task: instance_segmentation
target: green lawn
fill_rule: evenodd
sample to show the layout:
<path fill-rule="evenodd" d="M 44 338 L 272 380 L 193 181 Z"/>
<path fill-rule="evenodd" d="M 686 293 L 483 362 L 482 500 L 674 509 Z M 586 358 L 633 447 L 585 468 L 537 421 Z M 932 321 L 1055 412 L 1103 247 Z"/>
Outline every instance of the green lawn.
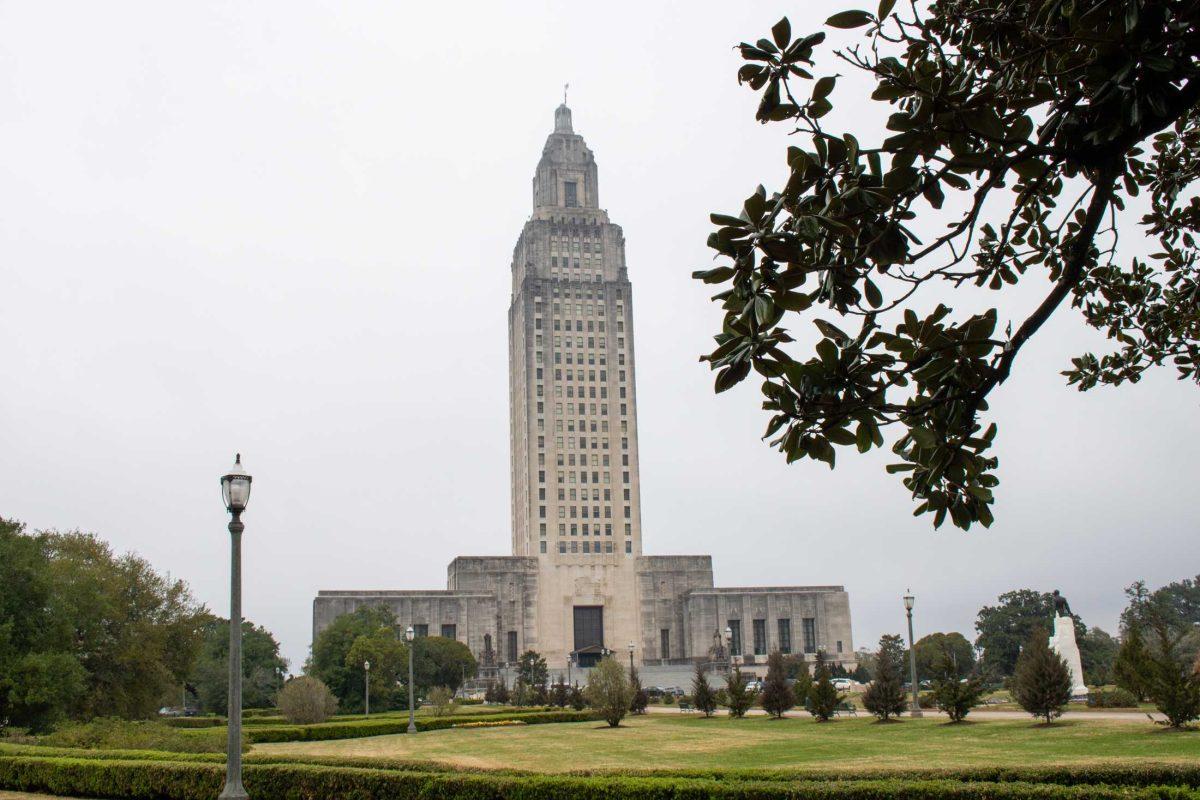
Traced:
<path fill-rule="evenodd" d="M 820 725 L 809 719 L 771 720 L 763 717 L 740 719 L 652 716 L 627 719 L 620 729 L 609 729 L 601 723 L 573 723 L 487 729 L 453 730 L 320 742 L 296 742 L 255 745 L 255 753 L 419 759 L 482 768 L 512 768 L 551 772 L 599 769 L 738 768 L 766 767 L 864 769 L 881 767 L 925 769 L 996 765 L 1013 766 L 1134 762 L 1193 763 L 1200 758 L 1200 732 L 1168 732 L 1149 723 L 1102 720 L 1071 720 L 1040 728 L 1029 721 L 991 720 L 952 725 L 934 718 L 879 725 L 870 719 L 844 719 Z"/>

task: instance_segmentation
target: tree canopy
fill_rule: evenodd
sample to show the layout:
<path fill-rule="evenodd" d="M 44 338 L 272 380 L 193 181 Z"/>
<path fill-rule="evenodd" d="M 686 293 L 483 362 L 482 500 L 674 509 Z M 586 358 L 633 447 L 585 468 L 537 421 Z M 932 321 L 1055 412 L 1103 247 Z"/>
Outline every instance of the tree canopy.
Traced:
<path fill-rule="evenodd" d="M 948 669 L 956 679 L 964 678 L 971 674 L 975 665 L 974 649 L 971 644 L 960 632 L 935 633 L 924 636 L 914 644 L 918 680 L 930 680 L 945 674 Z"/>
<path fill-rule="evenodd" d="M 0 720 L 41 730 L 66 717 L 116 716 L 130 718 L 152 717 L 166 697 L 178 697 L 201 645 L 206 612 L 193 598 L 184 582 L 159 575 L 148 562 L 134 554 L 116 555 L 107 543 L 91 534 L 50 532 L 27 533 L 21 523 L 0 519 L 0 668 Z"/>
<path fill-rule="evenodd" d="M 280 646 L 270 631 L 244 619 L 242 627 L 242 672 L 243 676 L 242 699 L 243 708 L 274 707 L 277 695 L 284 685 L 288 663 L 280 654 Z M 204 625 L 202 645 L 188 676 L 187 684 L 197 697 L 200 708 L 207 713 L 226 714 L 228 706 L 228 694 L 229 620 L 211 616 Z"/>
<path fill-rule="evenodd" d="M 985 606 L 979 611 L 975 625 L 978 635 L 975 645 L 983 650 L 982 665 L 985 670 L 999 676 L 1007 676 L 1013 674 L 1020 651 L 1035 629 L 1048 629 L 1053 622 L 1055 611 L 1052 593 L 1041 593 L 1026 588 L 1003 593 L 995 606 Z M 1083 639 L 1088 630 L 1077 615 L 1073 615 L 1077 643 Z"/>
<path fill-rule="evenodd" d="M 833 29 L 863 29 L 859 41 L 832 54 L 834 68 L 859 72 L 875 84 L 869 97 L 853 96 L 857 119 L 869 119 L 872 100 L 884 125 L 860 124 L 853 133 L 825 129 L 840 76 L 813 74 L 824 31 L 795 36 L 786 17 L 755 43 L 741 43 L 739 79 L 761 94 L 757 120 L 788 123 L 806 142 L 786 150 L 790 176 L 777 192 L 758 187 L 734 214 L 713 214 L 709 244 L 722 264 L 694 276 L 719 287 L 724 321 L 708 360 L 720 393 L 758 372 L 769 422 L 765 435 L 791 462 L 808 457 L 834 466 L 836 447 L 880 448 L 893 427 L 891 473 L 901 474 L 920 514 L 932 514 L 935 528 L 949 518 L 958 528 L 991 524 L 998 461 L 992 453 L 998 426 L 987 419 L 990 396 L 1012 374 L 1027 343 L 1066 302 L 1112 342 L 1109 353 L 1081 353 L 1063 373 L 1078 390 L 1137 381 L 1150 367 L 1171 364 L 1179 378 L 1200 383 L 1200 280 L 1194 237 L 1200 222 L 1200 202 L 1191 189 L 1200 171 L 1200 38 L 1195 35 L 1196 6 L 1171 0 L 1043 2 L 959 0 L 904 4 L 881 0 L 876 11 L 847 10 L 826 20 Z M 1040 301 L 1003 320 L 996 303 L 1009 287 L 1032 280 L 1048 281 Z M 1127 257 L 1117 248 L 1118 231 L 1133 228 L 1156 250 L 1149 258 Z M 794 333 L 787 326 L 803 319 L 816 327 Z M 813 339 L 810 355 L 796 352 Z"/>

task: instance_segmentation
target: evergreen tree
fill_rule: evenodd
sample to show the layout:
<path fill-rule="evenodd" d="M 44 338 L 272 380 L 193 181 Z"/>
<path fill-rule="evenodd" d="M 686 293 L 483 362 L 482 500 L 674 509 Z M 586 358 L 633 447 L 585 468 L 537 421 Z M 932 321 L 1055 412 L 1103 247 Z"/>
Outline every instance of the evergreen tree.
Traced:
<path fill-rule="evenodd" d="M 1017 659 L 1012 681 L 1014 698 L 1028 712 L 1037 717 L 1043 717 L 1047 723 L 1061 714 L 1070 699 L 1072 686 L 1069 668 L 1065 660 L 1057 653 L 1050 649 L 1045 629 L 1035 629 Z"/>
<path fill-rule="evenodd" d="M 1182 652 L 1181 644 L 1190 626 L 1172 619 L 1165 604 L 1155 598 L 1145 612 L 1145 623 L 1149 631 L 1149 645 L 1147 651 L 1146 691 L 1158 710 L 1166 716 L 1169 726 L 1179 728 L 1200 717 L 1200 675 L 1196 671 L 1192 658 Z"/>
<path fill-rule="evenodd" d="M 1140 701 L 1147 699 L 1147 679 L 1149 672 L 1149 657 L 1139 625 L 1133 625 L 1125 631 L 1113 667 L 1114 678 L 1117 685 L 1133 694 Z"/>
<path fill-rule="evenodd" d="M 630 669 L 630 681 L 632 690 L 632 694 L 630 708 L 630 712 L 634 714 L 645 714 L 649 703 L 649 698 L 641 683 L 639 675 L 635 667 Z"/>
<path fill-rule="evenodd" d="M 508 704 L 510 700 L 510 693 L 503 679 L 495 684 L 494 698 L 494 702 L 501 704 Z"/>
<path fill-rule="evenodd" d="M 735 666 L 733 670 L 726 677 L 726 690 L 727 704 L 730 711 L 730 717 L 742 719 L 753 704 L 755 699 L 755 693 L 747 689 L 746 682 L 741 673 L 740 668 Z"/>
<path fill-rule="evenodd" d="M 785 712 L 794 707 L 796 703 L 794 694 L 786 679 L 786 669 L 782 654 L 777 651 L 770 654 L 768 658 L 768 670 L 762 693 L 762 707 L 775 718 L 781 718 Z"/>
<path fill-rule="evenodd" d="M 586 702 L 583 694 L 578 685 L 578 680 L 570 688 L 568 695 L 568 701 L 572 709 L 576 711 L 582 711 L 586 706 Z"/>
<path fill-rule="evenodd" d="M 872 674 L 868 667 L 865 664 L 859 663 L 852 674 L 853 681 L 854 680 L 864 684 L 869 683 L 873 678 Z"/>
<path fill-rule="evenodd" d="M 823 651 L 818 651 L 817 656 L 814 682 L 809 692 L 809 710 L 818 722 L 826 722 L 832 718 L 843 697 L 832 684 L 831 671 Z"/>
<path fill-rule="evenodd" d="M 959 678 L 959 669 L 952 654 L 948 651 L 943 653 L 941 660 L 934 665 L 933 698 L 939 708 L 949 716 L 952 723 L 962 722 L 973 707 L 979 704 L 984 692 L 984 683 L 976 671 L 963 679 Z"/>
<path fill-rule="evenodd" d="M 897 660 L 897 649 L 891 646 L 891 640 L 898 637 L 885 636 L 880 639 L 880 650 L 877 657 L 874 679 L 867 688 L 862 697 L 864 706 L 882 722 L 886 722 L 892 717 L 899 717 L 907 705 L 901 677 L 902 666 Z"/>
<path fill-rule="evenodd" d="M 561 674 L 559 674 L 552 688 L 550 699 L 551 704 L 557 707 L 562 708 L 566 707 L 569 701 L 569 691 Z"/>
<path fill-rule="evenodd" d="M 791 687 L 796 705 L 808 709 L 812 686 L 812 679 L 807 662 L 801 657 L 792 666 L 794 681 Z"/>
<path fill-rule="evenodd" d="M 715 711 L 717 706 L 715 693 L 708 682 L 702 665 L 697 663 L 692 685 L 692 703 L 696 709 L 704 713 L 706 717 L 711 717 Z"/>

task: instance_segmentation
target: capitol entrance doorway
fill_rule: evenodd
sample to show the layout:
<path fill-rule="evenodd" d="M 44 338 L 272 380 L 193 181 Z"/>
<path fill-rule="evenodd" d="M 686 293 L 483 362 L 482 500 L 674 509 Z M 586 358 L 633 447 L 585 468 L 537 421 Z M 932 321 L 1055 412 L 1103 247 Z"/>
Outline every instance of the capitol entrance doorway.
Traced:
<path fill-rule="evenodd" d="M 592 667 L 598 663 L 604 651 L 603 620 L 603 606 L 573 606 L 574 635 L 574 650 L 577 656 L 577 663 L 582 667 Z"/>

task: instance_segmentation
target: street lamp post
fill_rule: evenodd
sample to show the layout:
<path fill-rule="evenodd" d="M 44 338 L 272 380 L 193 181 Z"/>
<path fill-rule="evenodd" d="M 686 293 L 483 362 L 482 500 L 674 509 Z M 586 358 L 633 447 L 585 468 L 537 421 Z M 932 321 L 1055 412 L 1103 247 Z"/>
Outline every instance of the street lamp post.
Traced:
<path fill-rule="evenodd" d="M 240 518 L 248 503 L 252 478 L 242 468 L 239 453 L 230 472 L 221 478 L 222 495 L 227 510 L 232 516 L 228 526 L 231 537 L 231 599 L 229 625 L 229 668 L 226 781 L 219 800 L 248 800 L 248 795 L 242 784 L 241 767 L 242 690 L 241 567 L 241 537 L 244 527 Z"/>
<path fill-rule="evenodd" d="M 631 679 L 634 673 L 634 660 L 635 642 L 631 639 L 628 644 L 628 648 L 630 665 L 630 674 Z"/>
<path fill-rule="evenodd" d="M 909 645 L 910 677 L 912 696 L 912 707 L 910 717 L 922 717 L 923 715 L 919 704 L 917 676 L 913 634 L 913 610 L 915 599 L 910 589 L 903 598 L 907 616 Z"/>
<path fill-rule="evenodd" d="M 733 657 L 732 650 L 732 637 L 733 633 L 731 627 L 727 625 L 724 630 L 726 662 L 726 671 L 729 672 L 732 668 L 732 661 Z"/>
<path fill-rule="evenodd" d="M 370 682 L 370 661 L 365 659 L 364 664 L 365 677 L 364 675 L 365 689 L 365 716 L 369 716 Z"/>
<path fill-rule="evenodd" d="M 413 656 L 415 633 L 413 626 L 409 625 L 405 632 L 405 639 L 408 644 L 409 655 L 408 662 L 408 689 L 409 721 L 407 729 L 407 733 L 416 733 L 414 703 L 415 689 L 413 677 Z"/>
<path fill-rule="evenodd" d="M 572 669 L 574 658 L 573 653 L 567 653 L 568 679 L 568 686 L 573 685 L 572 676 Z"/>

